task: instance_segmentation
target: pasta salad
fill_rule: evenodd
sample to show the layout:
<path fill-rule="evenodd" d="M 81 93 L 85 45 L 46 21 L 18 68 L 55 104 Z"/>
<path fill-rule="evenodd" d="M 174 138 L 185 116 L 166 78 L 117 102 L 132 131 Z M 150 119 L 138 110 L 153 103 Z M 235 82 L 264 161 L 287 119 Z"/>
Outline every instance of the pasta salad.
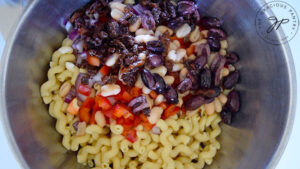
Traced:
<path fill-rule="evenodd" d="M 176 2 L 167 0 L 155 1 L 141 1 L 137 3 L 131 0 L 119 1 L 93 0 L 73 13 L 64 23 L 68 36 L 62 43 L 61 47 L 53 53 L 48 74 L 48 80 L 41 87 L 41 95 L 45 104 L 49 104 L 49 114 L 56 119 L 56 129 L 62 136 L 62 144 L 66 149 L 77 152 L 78 163 L 97 169 L 143 168 L 160 169 L 202 168 L 212 163 L 214 157 L 221 146 L 216 138 L 221 134 L 220 121 L 230 125 L 233 118 L 240 108 L 239 93 L 234 89 L 239 80 L 239 72 L 234 65 L 239 59 L 237 54 L 228 50 L 227 35 L 221 27 L 223 21 L 215 17 L 205 16 L 201 18 L 194 1 L 184 0 Z"/>

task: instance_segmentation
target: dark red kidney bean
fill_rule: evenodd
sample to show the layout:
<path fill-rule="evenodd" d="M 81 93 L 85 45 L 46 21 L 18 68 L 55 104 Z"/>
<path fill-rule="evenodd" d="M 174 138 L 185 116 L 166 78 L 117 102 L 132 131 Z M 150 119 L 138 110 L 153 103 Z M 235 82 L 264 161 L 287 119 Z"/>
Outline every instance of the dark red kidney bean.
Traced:
<path fill-rule="evenodd" d="M 164 52 L 164 48 L 162 43 L 160 43 L 162 42 L 157 40 L 155 41 L 151 41 L 147 42 L 146 47 L 149 51 L 156 53 L 162 53 Z"/>
<path fill-rule="evenodd" d="M 232 72 L 227 76 L 223 79 L 223 88 L 226 89 L 230 89 L 234 87 L 235 86 L 239 79 L 239 73 L 238 71 L 234 71 Z"/>
<path fill-rule="evenodd" d="M 145 10 L 143 13 L 142 18 L 142 25 L 145 29 L 149 30 L 153 30 L 154 29 L 156 24 L 154 18 L 152 14 L 149 10 Z"/>
<path fill-rule="evenodd" d="M 177 87 L 177 89 L 179 93 L 183 93 L 191 89 L 192 87 L 192 83 L 191 79 L 187 78 L 181 82 Z"/>
<path fill-rule="evenodd" d="M 226 56 L 226 64 L 234 64 L 238 62 L 239 61 L 239 57 L 237 53 L 233 52 L 226 54 L 225 58 Z"/>
<path fill-rule="evenodd" d="M 194 62 L 195 66 L 197 70 L 201 70 L 205 65 L 207 62 L 207 57 L 203 56 L 199 57 L 197 57 Z"/>
<path fill-rule="evenodd" d="M 148 55 L 148 60 L 151 65 L 151 66 L 156 67 L 161 66 L 163 63 L 162 56 L 160 55 L 151 53 L 151 54 Z"/>
<path fill-rule="evenodd" d="M 206 44 L 201 44 L 197 46 L 195 50 L 197 54 L 198 58 L 199 57 L 203 56 L 206 57 L 210 56 L 210 52 L 211 53 L 209 44 L 205 43 Z"/>
<path fill-rule="evenodd" d="M 141 77 L 143 82 L 145 86 L 152 90 L 155 90 L 156 88 L 156 83 L 155 79 L 153 75 L 150 71 L 146 69 L 142 69 L 141 73 Z"/>
<path fill-rule="evenodd" d="M 193 96 L 186 101 L 184 102 L 184 106 L 186 110 L 195 110 L 204 104 L 205 104 L 205 98 L 203 96 L 199 95 L 194 95 L 196 96 Z"/>
<path fill-rule="evenodd" d="M 178 102 L 178 94 L 174 88 L 170 86 L 167 88 L 167 91 L 164 95 L 165 99 L 166 97 L 167 103 L 172 104 L 177 104 Z"/>
<path fill-rule="evenodd" d="M 210 47 L 210 50 L 216 52 L 220 50 L 221 46 L 220 42 L 217 38 L 213 37 L 208 37 L 208 39 L 207 40 Z"/>
<path fill-rule="evenodd" d="M 211 87 L 212 82 L 212 78 L 210 70 L 208 68 L 204 68 L 206 69 L 203 69 L 200 73 L 198 80 L 199 80 L 198 84 L 199 88 L 206 89 Z"/>
<path fill-rule="evenodd" d="M 153 74 L 154 76 L 155 82 L 156 80 L 155 89 L 156 87 L 155 91 L 160 94 L 162 94 L 166 92 L 166 85 L 164 79 L 158 74 L 157 73 Z"/>
<path fill-rule="evenodd" d="M 214 86 L 218 86 L 220 83 L 221 78 L 220 80 L 221 69 L 222 70 L 224 68 L 226 61 L 225 57 L 221 55 L 218 55 L 213 61 L 211 65 L 211 69 L 213 74 L 213 84 Z"/>
<path fill-rule="evenodd" d="M 210 98 L 214 98 L 220 95 L 221 91 L 222 90 L 218 87 L 211 89 L 200 89 L 196 91 L 196 93 L 201 95 L 208 99 Z"/>
<path fill-rule="evenodd" d="M 222 111 L 220 114 L 220 115 L 222 119 L 223 123 L 227 124 L 231 124 L 232 120 L 232 113 L 228 111 Z"/>
<path fill-rule="evenodd" d="M 224 31 L 220 29 L 214 28 L 213 28 L 209 30 L 208 33 L 208 37 L 213 37 L 219 40 L 219 41 L 224 40 L 225 40 L 227 36 L 226 35 Z"/>
<path fill-rule="evenodd" d="M 240 107 L 240 100 L 239 93 L 237 91 L 233 90 L 228 94 L 227 98 L 228 98 L 226 105 L 225 103 L 225 109 L 229 110 L 230 112 L 235 113 L 239 111 Z"/>
<path fill-rule="evenodd" d="M 221 27 L 222 23 L 222 22 L 219 18 L 207 16 L 203 17 L 202 17 L 200 21 L 200 23 L 204 28 L 208 29 L 213 28 L 217 28 Z"/>

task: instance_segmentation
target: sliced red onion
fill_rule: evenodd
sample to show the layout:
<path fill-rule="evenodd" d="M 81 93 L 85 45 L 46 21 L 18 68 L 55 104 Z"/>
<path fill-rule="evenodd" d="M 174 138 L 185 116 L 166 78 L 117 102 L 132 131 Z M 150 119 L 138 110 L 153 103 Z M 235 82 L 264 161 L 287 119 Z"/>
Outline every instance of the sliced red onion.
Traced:
<path fill-rule="evenodd" d="M 84 41 L 82 40 L 76 40 L 76 42 L 75 40 L 72 46 L 73 48 L 74 49 L 78 51 L 78 53 L 82 53 L 83 51 L 83 47 Z"/>
<path fill-rule="evenodd" d="M 78 90 L 81 83 L 81 79 L 86 75 L 82 73 L 79 73 L 76 79 L 75 86 L 76 95 L 78 99 L 79 100 L 83 102 L 85 101 L 87 97 L 79 93 Z"/>
<path fill-rule="evenodd" d="M 74 41 L 78 36 L 79 36 L 78 31 L 79 30 L 75 29 L 71 31 L 68 36 L 69 38 L 70 39 Z"/>
<path fill-rule="evenodd" d="M 76 57 L 76 64 L 77 66 L 82 64 L 83 58 L 81 57 Z"/>
<path fill-rule="evenodd" d="M 87 52 L 83 52 L 79 54 L 80 57 L 84 59 L 87 59 Z"/>
<path fill-rule="evenodd" d="M 158 126 L 154 126 L 152 129 L 152 133 L 158 135 L 162 132 L 161 131 L 159 127 Z"/>
<path fill-rule="evenodd" d="M 65 23 L 65 28 L 67 32 L 71 32 L 73 30 L 73 26 L 72 26 L 71 22 L 67 21 L 66 25 Z"/>
<path fill-rule="evenodd" d="M 142 15 L 146 9 L 142 6 L 140 4 L 136 4 L 138 5 L 135 5 L 132 7 L 135 14 L 140 15 Z"/>
<path fill-rule="evenodd" d="M 67 95 L 65 97 L 64 102 L 69 103 L 76 97 L 76 92 L 75 88 L 71 88 L 71 89 Z"/>
<path fill-rule="evenodd" d="M 72 124 L 72 125 L 76 132 L 77 130 L 78 132 L 78 127 L 79 121 L 77 121 Z"/>

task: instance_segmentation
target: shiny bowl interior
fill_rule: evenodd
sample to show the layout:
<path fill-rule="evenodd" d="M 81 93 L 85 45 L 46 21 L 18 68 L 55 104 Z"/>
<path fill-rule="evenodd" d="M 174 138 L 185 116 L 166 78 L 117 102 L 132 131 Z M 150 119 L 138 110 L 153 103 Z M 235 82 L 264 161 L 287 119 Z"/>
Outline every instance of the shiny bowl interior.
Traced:
<path fill-rule="evenodd" d="M 293 62 L 288 45 L 271 45 L 262 40 L 255 31 L 255 16 L 261 5 L 262 1 L 248 0 L 223 0 L 205 1 L 198 1 L 200 13 L 221 17 L 224 21 L 224 28 L 229 36 L 229 43 L 230 49 L 239 53 L 241 60 L 237 66 L 241 73 L 241 82 L 237 88 L 241 94 L 242 106 L 241 112 L 236 117 L 232 126 L 222 125 L 222 132 L 220 139 L 222 148 L 218 153 L 213 164 L 205 168 L 256 169 L 274 168 L 284 149 L 292 126 L 295 108 L 296 86 Z M 77 1 L 65 0 L 54 1 L 44 0 L 36 0 L 28 7 L 11 37 L 7 47 L 7 54 L 1 60 L 1 79 L 0 84 L 1 110 L 3 118 L 11 144 L 20 162 L 24 168 L 39 169 L 51 169 L 86 168 L 77 163 L 75 153 L 66 151 L 61 144 L 61 138 L 55 129 L 55 120 L 48 115 L 47 107 L 42 102 L 39 90 L 41 85 L 45 80 L 51 54 L 60 44 L 66 34 L 61 26 L 63 18 L 67 16 L 75 9 L 87 2 L 86 0 Z M 280 33 L 274 36 L 281 37 Z"/>

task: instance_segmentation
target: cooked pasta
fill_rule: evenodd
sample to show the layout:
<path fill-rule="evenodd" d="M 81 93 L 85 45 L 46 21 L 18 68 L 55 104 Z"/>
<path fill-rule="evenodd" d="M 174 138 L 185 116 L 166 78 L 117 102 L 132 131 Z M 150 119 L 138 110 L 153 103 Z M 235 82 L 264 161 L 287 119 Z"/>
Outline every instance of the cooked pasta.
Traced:
<path fill-rule="evenodd" d="M 225 33 L 216 28 L 212 29 L 201 26 L 189 26 L 200 19 L 196 9 L 186 17 L 187 22 L 173 29 L 167 27 L 169 20 L 165 25 L 154 24 L 158 18 L 145 22 L 146 17 L 141 17 L 131 12 L 132 5 L 126 5 L 118 1 L 102 4 L 102 1 L 94 1 L 82 9 L 73 13 L 65 25 L 69 33 L 68 38 L 64 39 L 60 48 L 55 51 L 51 58 L 47 75 L 48 79 L 41 87 L 40 92 L 45 104 L 49 104 L 49 114 L 56 119 L 55 127 L 58 133 L 62 135 L 62 144 L 67 150 L 77 152 L 77 162 L 94 169 L 188 169 L 201 169 L 212 163 L 221 145 L 217 139 L 221 132 L 220 121 L 231 123 L 231 113 L 236 113 L 239 109 L 238 100 L 234 100 L 232 105 L 226 103 L 239 97 L 234 88 L 238 74 L 233 65 L 237 58 L 233 55 L 227 56 L 227 43 Z M 208 43 L 208 36 L 218 35 L 216 40 L 222 39 L 219 48 Z M 193 1 L 175 4 L 180 8 L 188 7 L 191 11 L 195 5 Z M 235 83 L 226 82 L 228 76 L 233 76 Z M 177 10 L 174 3 L 167 4 Z M 222 112 L 222 106 L 227 106 L 227 110 Z M 225 57 L 233 57 L 227 63 Z M 143 7 L 155 6 L 160 4 L 152 4 Z M 97 8 L 106 6 L 102 11 Z M 176 11 L 179 17 L 182 11 Z M 168 25 L 178 26 L 173 23 Z M 94 11 L 101 11 L 100 14 Z"/>

